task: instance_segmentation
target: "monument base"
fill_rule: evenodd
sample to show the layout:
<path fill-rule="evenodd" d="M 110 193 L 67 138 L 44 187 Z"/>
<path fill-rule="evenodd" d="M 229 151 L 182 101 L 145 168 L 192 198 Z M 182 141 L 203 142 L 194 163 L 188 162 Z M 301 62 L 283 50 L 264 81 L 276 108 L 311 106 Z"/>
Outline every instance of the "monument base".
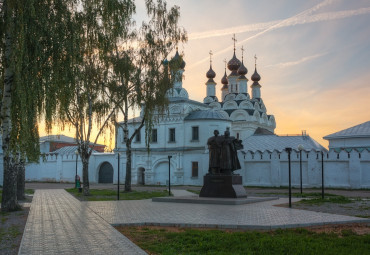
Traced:
<path fill-rule="evenodd" d="M 246 192 L 242 184 L 242 176 L 238 175 L 232 175 L 212 174 L 208 174 L 204 176 L 204 184 L 202 188 L 199 197 L 208 197 L 231 198 L 238 198 L 247 197 Z"/>

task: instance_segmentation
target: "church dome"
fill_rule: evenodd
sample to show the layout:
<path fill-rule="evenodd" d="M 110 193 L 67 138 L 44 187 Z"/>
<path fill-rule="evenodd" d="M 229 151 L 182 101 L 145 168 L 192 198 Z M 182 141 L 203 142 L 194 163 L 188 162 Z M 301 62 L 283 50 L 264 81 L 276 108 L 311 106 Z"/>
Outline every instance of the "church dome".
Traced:
<path fill-rule="evenodd" d="M 210 68 L 206 74 L 206 77 L 210 79 L 212 79 L 216 77 L 216 74 L 213 70 L 211 65 Z"/>
<path fill-rule="evenodd" d="M 226 76 L 226 71 L 225 69 L 225 73 L 221 80 L 221 83 L 225 85 L 229 84 L 228 83 L 227 74 Z"/>
<path fill-rule="evenodd" d="M 260 81 L 261 77 L 257 72 L 256 68 L 252 76 L 251 77 L 252 81 L 256 82 Z"/>
<path fill-rule="evenodd" d="M 179 55 L 178 50 L 176 50 L 176 54 L 175 55 L 171 60 L 170 62 L 172 63 L 176 63 L 176 65 L 178 60 L 179 62 L 179 67 L 180 69 L 184 69 L 186 64 L 187 63 L 183 60 L 182 56 Z"/>
<path fill-rule="evenodd" d="M 243 76 L 247 74 L 248 70 L 247 69 L 244 65 L 242 61 L 241 65 L 237 71 L 239 75 Z"/>
<path fill-rule="evenodd" d="M 234 50 L 234 54 L 232 59 L 228 62 L 227 66 L 230 71 L 237 71 L 241 65 L 241 63 L 239 59 L 237 58 L 236 57 L 235 52 Z"/>
<path fill-rule="evenodd" d="M 200 110 L 191 112 L 189 115 L 184 118 L 185 121 L 190 120 L 213 120 L 226 121 L 230 121 L 230 118 L 228 117 L 220 111 L 218 110 L 213 109 L 209 110 Z"/>

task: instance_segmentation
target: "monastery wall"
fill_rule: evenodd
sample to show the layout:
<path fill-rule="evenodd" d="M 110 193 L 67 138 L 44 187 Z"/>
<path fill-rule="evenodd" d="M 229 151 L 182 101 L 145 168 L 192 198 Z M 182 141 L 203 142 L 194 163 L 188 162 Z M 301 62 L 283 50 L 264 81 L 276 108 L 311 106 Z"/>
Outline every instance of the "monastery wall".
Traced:
<path fill-rule="evenodd" d="M 351 188 L 357 189 L 362 188 L 370 188 L 370 153 L 366 150 L 359 152 L 353 150 L 350 152 L 343 150 L 339 153 L 332 151 L 324 154 L 324 187 Z M 238 171 L 243 177 L 244 186 L 272 186 L 276 187 L 283 186 L 288 186 L 289 176 L 289 171 L 288 154 L 284 151 L 280 153 L 276 151 L 272 152 L 259 152 L 253 153 L 249 151 L 241 156 L 244 164 L 242 169 Z M 302 177 L 303 187 L 321 187 L 322 181 L 322 166 L 321 153 L 313 151 L 302 151 Z M 291 154 L 291 176 L 292 184 L 295 188 L 300 186 L 300 168 L 299 151 L 293 150 Z"/>
<path fill-rule="evenodd" d="M 335 188 L 370 188 L 370 152 L 366 150 L 359 152 L 355 150 L 348 152 L 343 150 L 338 153 L 333 150 L 324 154 L 324 186 Z M 243 176 L 243 186 L 262 186 L 271 187 L 288 186 L 288 156 L 286 152 L 273 151 L 255 152 L 248 151 L 245 153 L 239 152 L 239 158 L 243 169 L 235 172 Z M 66 155 L 50 155 L 40 159 L 40 164 L 26 164 L 26 181 L 74 182 L 76 167 L 76 154 Z M 203 185 L 203 177 L 208 171 L 208 153 L 204 150 L 197 153 L 181 152 L 174 154 L 171 160 L 171 185 Z M 132 184 L 138 183 L 144 169 L 145 184 L 155 184 L 166 185 L 168 178 L 168 152 L 164 152 L 160 155 L 149 157 L 144 153 L 134 153 L 132 163 Z M 321 187 L 321 176 L 322 172 L 321 161 L 321 153 L 313 151 L 302 151 L 302 175 L 303 187 Z M 91 183 L 97 183 L 99 179 L 99 170 L 104 162 L 110 163 L 113 169 L 113 182 L 117 183 L 118 178 L 117 171 L 117 154 L 99 153 L 91 155 L 89 167 L 89 177 Z M 291 154 L 291 170 L 292 184 L 295 188 L 300 186 L 300 174 L 299 151 L 293 150 Z M 120 172 L 120 181 L 124 184 L 125 172 L 125 155 L 121 155 Z M 198 161 L 198 177 L 192 177 L 192 161 Z M 82 163 L 78 157 L 78 175 L 82 177 Z M 0 172 L 0 185 L 3 181 L 2 166 Z M 2 164 L 2 157 L 0 157 L 0 164 Z"/>

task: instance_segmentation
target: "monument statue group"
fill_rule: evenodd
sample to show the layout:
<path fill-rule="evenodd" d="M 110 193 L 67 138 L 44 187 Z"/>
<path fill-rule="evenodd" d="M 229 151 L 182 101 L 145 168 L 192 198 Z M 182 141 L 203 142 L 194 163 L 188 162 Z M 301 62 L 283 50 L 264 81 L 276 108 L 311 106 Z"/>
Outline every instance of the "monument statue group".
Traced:
<path fill-rule="evenodd" d="M 207 143 L 209 151 L 209 168 L 208 173 L 204 177 L 204 184 L 200 193 L 200 197 L 211 197 L 234 198 L 245 197 L 247 196 L 244 188 L 242 185 L 242 176 L 233 173 L 234 170 L 242 169 L 238 158 L 237 151 L 243 148 L 242 141 L 231 136 L 229 131 L 227 129 L 221 137 L 218 130 L 214 130 L 214 135 L 208 139 Z"/>
<path fill-rule="evenodd" d="M 214 174 L 232 174 L 232 172 L 241 168 L 239 160 L 238 161 L 237 150 L 243 149 L 242 141 L 237 139 L 234 137 L 230 137 L 230 133 L 228 130 L 224 132 L 224 136 L 219 136 L 219 131 L 214 129 L 214 136 L 209 138 L 207 143 L 209 151 L 209 173 Z"/>

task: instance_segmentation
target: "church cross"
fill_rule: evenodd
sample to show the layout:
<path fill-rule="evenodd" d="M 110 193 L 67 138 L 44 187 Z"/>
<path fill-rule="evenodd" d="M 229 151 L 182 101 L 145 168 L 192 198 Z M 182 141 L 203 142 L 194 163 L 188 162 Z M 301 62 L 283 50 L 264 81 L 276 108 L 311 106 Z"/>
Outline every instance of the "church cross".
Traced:
<path fill-rule="evenodd" d="M 242 62 L 243 60 L 243 54 L 245 50 L 243 46 L 241 47 L 242 55 Z"/>
<path fill-rule="evenodd" d="M 225 58 L 223 62 L 225 63 L 225 71 L 226 69 L 226 60 Z"/>
<path fill-rule="evenodd" d="M 256 66 L 257 56 L 256 55 L 254 56 L 255 60 L 255 68 Z"/>
<path fill-rule="evenodd" d="M 212 65 L 212 57 L 213 53 L 211 49 L 209 53 L 210 57 L 210 65 Z"/>
<path fill-rule="evenodd" d="M 235 51 L 236 47 L 235 49 L 235 45 L 237 41 L 237 40 L 235 36 L 235 33 L 232 38 L 232 39 L 234 42 L 234 53 Z"/>

